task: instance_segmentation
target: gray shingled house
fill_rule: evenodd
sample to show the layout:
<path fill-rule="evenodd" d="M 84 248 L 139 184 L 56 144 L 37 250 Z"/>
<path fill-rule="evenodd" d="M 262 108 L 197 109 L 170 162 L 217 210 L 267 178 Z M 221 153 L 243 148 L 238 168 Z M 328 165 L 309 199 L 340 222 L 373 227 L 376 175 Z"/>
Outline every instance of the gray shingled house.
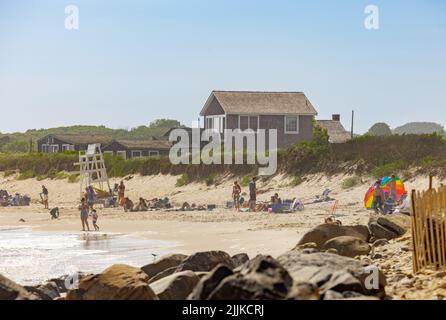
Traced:
<path fill-rule="evenodd" d="M 205 129 L 214 129 L 222 133 L 224 129 L 238 129 L 245 130 L 249 128 L 255 131 L 258 129 L 277 129 L 278 143 L 278 148 L 284 148 L 296 143 L 306 140 L 311 140 L 313 136 L 313 120 L 318 113 L 303 92 L 261 92 L 239 91 L 213 91 L 207 100 L 200 113 L 204 120 Z"/>
<path fill-rule="evenodd" d="M 351 132 L 349 132 L 345 129 L 340 120 L 340 115 L 338 114 L 333 114 L 332 116 L 332 120 L 316 120 L 319 125 L 319 126 L 327 130 L 327 131 L 329 138 L 329 142 L 332 143 L 344 143 L 351 139 Z"/>
<path fill-rule="evenodd" d="M 115 140 L 109 144 L 103 147 L 102 150 L 105 154 L 120 155 L 125 158 L 131 158 L 153 156 L 168 156 L 171 145 L 169 141 L 165 140 L 151 139 L 152 140 L 147 139 L 145 140 Z"/>
<path fill-rule="evenodd" d="M 68 151 L 86 151 L 89 144 L 100 144 L 102 151 L 106 154 L 120 155 L 125 158 L 129 158 L 151 156 L 165 156 L 169 154 L 171 143 L 165 140 L 150 139 L 138 140 L 116 140 L 109 136 L 97 135 L 86 135 L 64 134 L 57 135 L 53 134 L 50 134 L 38 140 L 37 144 L 38 148 L 38 152 L 49 153 L 54 153 Z"/>

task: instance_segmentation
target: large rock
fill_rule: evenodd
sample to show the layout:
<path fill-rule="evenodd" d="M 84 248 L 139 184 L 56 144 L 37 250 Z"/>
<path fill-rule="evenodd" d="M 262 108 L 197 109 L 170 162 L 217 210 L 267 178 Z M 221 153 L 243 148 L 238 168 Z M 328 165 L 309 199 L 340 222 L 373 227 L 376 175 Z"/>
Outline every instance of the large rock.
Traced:
<path fill-rule="evenodd" d="M 223 264 L 220 264 L 210 272 L 206 275 L 202 277 L 200 281 L 189 296 L 188 299 L 195 300 L 205 300 L 211 293 L 220 283 L 223 279 L 234 274 L 231 268 Z"/>
<path fill-rule="evenodd" d="M 231 259 L 233 263 L 234 267 L 238 267 L 242 265 L 248 261 L 249 261 L 249 256 L 245 253 L 240 253 L 231 257 Z"/>
<path fill-rule="evenodd" d="M 154 300 L 158 298 L 148 284 L 149 276 L 140 269 L 126 265 L 118 264 L 110 267 L 100 274 L 84 277 L 79 284 L 79 289 L 75 290 L 70 290 L 67 294 L 66 300 Z"/>
<path fill-rule="evenodd" d="M 176 272 L 184 271 L 189 270 L 197 272 L 198 271 L 210 271 L 218 265 L 222 263 L 227 265 L 232 268 L 234 268 L 234 264 L 230 256 L 226 252 L 220 251 L 208 251 L 204 252 L 198 252 L 193 254 L 188 257 L 176 268 Z"/>
<path fill-rule="evenodd" d="M 64 275 L 57 278 L 50 279 L 48 282 L 53 283 L 57 286 L 57 291 L 58 289 L 59 294 L 68 292 L 70 290 L 78 286 L 78 282 L 82 280 L 84 278 L 88 276 L 92 276 L 92 274 L 82 273 L 83 272 L 79 272 L 71 275 Z"/>
<path fill-rule="evenodd" d="M 357 256 L 363 255 L 367 255 L 371 250 L 371 246 L 366 242 L 358 238 L 353 237 L 349 236 L 343 236 L 335 238 L 329 240 L 323 245 L 322 249 L 325 250 L 332 249 L 336 249 L 337 253 L 340 255 L 353 258 Z"/>
<path fill-rule="evenodd" d="M 379 216 L 377 219 L 377 223 L 382 226 L 392 231 L 398 235 L 399 236 L 401 236 L 405 234 L 409 229 L 411 225 L 411 217 L 403 214 L 393 214 L 391 215 Z"/>
<path fill-rule="evenodd" d="M 33 286 L 25 286 L 25 289 L 30 292 L 34 294 L 43 300 L 53 300 L 61 296 L 58 287 L 58 285 L 54 282 L 50 281 L 46 283 L 41 285 Z"/>
<path fill-rule="evenodd" d="M 177 269 L 177 267 L 172 267 L 162 271 L 151 278 L 150 278 L 148 283 L 150 284 L 168 276 L 169 276 L 175 273 Z"/>
<path fill-rule="evenodd" d="M 371 217 L 368 224 L 371 231 L 373 235 L 376 239 L 385 239 L 389 240 L 400 237 L 406 233 L 410 228 L 411 224 L 411 220 L 409 216 L 402 214 L 394 214 L 390 215 L 375 215 Z"/>
<path fill-rule="evenodd" d="M 155 282 L 150 284 L 150 286 L 153 290 L 160 300 L 184 300 L 191 293 L 195 286 L 200 280 L 198 276 L 194 272 L 190 271 L 183 271 L 166 277 L 159 280 Z"/>
<path fill-rule="evenodd" d="M 37 296 L 29 292 L 23 287 L 19 285 L 11 280 L 5 277 L 0 274 L 0 300 L 40 300 Z"/>
<path fill-rule="evenodd" d="M 303 245 L 307 243 L 314 243 L 317 245 L 317 249 L 320 249 L 328 240 L 342 236 L 349 236 L 357 238 L 362 240 L 368 242 L 370 238 L 370 232 L 367 226 L 360 225 L 352 226 L 342 226 L 334 224 L 323 224 L 314 228 L 306 233 L 297 244 L 297 247 L 301 247 Z"/>
<path fill-rule="evenodd" d="M 186 255 L 180 254 L 170 254 L 160 258 L 160 259 L 154 262 L 144 266 L 141 269 L 151 278 L 160 273 L 170 268 L 176 267 L 180 265 L 187 257 Z"/>
<path fill-rule="evenodd" d="M 382 226 L 375 222 L 369 222 L 369 227 L 374 237 L 379 240 L 384 239 L 389 240 L 394 239 L 398 237 L 398 234 Z"/>
<path fill-rule="evenodd" d="M 219 272 L 217 277 L 217 272 L 210 273 L 216 277 L 209 282 L 214 283 L 218 283 L 218 277 L 222 277 L 221 282 L 216 286 L 214 290 L 208 290 L 213 286 L 200 286 L 206 288 L 207 292 L 194 292 L 194 297 L 199 297 L 209 300 L 254 300 L 265 299 L 269 300 L 276 299 L 285 299 L 288 295 L 293 284 L 293 280 L 289 274 L 276 260 L 269 256 L 263 256 L 259 255 L 244 265 L 234 274 L 225 276 L 225 273 L 230 273 L 230 269 L 223 270 Z M 204 277 L 200 282 L 205 281 Z M 211 291 L 209 294 L 206 293 Z"/>
<path fill-rule="evenodd" d="M 311 283 L 297 283 L 297 282 L 293 284 L 293 285 L 287 296 L 287 300 L 320 300 L 320 295 L 319 288 L 315 285 Z"/>
<path fill-rule="evenodd" d="M 278 257 L 279 263 L 288 270 L 295 282 L 312 283 L 318 286 L 322 295 L 330 290 L 342 293 L 345 291 L 353 291 L 365 295 L 375 295 L 381 297 L 385 296 L 385 290 L 386 280 L 384 274 L 377 268 L 371 269 L 357 260 L 339 255 L 321 252 L 308 254 L 298 251 L 292 250 Z"/>

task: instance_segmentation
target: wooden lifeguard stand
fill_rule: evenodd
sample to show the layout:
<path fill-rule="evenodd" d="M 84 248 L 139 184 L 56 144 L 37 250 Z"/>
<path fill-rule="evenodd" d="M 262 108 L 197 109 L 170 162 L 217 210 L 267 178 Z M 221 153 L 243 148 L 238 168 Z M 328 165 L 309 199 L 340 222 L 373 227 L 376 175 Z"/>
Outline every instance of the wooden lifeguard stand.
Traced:
<path fill-rule="evenodd" d="M 81 198 L 87 186 L 93 186 L 97 191 L 99 190 L 105 193 L 111 193 L 111 189 L 105 165 L 104 157 L 99 144 L 89 144 L 86 153 L 79 152 L 79 162 L 74 164 L 80 166 L 80 192 Z"/>

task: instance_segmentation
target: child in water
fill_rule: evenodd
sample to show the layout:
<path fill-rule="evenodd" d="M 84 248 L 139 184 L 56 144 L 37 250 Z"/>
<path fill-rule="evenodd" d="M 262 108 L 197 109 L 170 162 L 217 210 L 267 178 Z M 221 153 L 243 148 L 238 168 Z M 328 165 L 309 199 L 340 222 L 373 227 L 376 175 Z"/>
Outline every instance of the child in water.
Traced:
<path fill-rule="evenodd" d="M 99 231 L 99 226 L 97 225 L 98 215 L 96 210 L 94 209 L 93 209 L 91 214 L 92 218 L 92 221 L 95 231 Z"/>

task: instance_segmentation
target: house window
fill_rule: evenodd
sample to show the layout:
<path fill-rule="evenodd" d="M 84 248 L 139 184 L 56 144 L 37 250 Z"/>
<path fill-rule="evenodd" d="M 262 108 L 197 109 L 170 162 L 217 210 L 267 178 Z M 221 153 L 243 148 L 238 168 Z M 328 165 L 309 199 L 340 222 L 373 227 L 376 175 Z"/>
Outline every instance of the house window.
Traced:
<path fill-rule="evenodd" d="M 159 156 L 159 151 L 149 151 L 148 154 L 150 156 Z"/>
<path fill-rule="evenodd" d="M 210 116 L 206 117 L 206 129 L 215 129 L 215 131 L 222 133 L 224 132 L 225 124 L 225 116 L 218 115 L 220 116 Z"/>
<path fill-rule="evenodd" d="M 48 145 L 46 144 L 42 144 L 41 147 L 41 152 L 46 153 L 48 153 Z"/>
<path fill-rule="evenodd" d="M 291 133 L 295 134 L 299 133 L 299 117 L 297 116 L 285 116 L 285 133 Z"/>
<path fill-rule="evenodd" d="M 239 116 L 239 129 L 242 130 L 252 129 L 253 131 L 257 131 L 259 128 L 259 116 Z"/>
<path fill-rule="evenodd" d="M 63 144 L 62 147 L 62 151 L 73 151 L 74 149 L 74 145 L 67 144 Z"/>
<path fill-rule="evenodd" d="M 127 152 L 125 151 L 117 151 L 117 155 L 120 156 L 125 159 L 127 158 Z"/>
<path fill-rule="evenodd" d="M 140 157 L 142 156 L 142 152 L 140 151 L 133 151 L 131 152 L 132 158 L 135 157 Z"/>
<path fill-rule="evenodd" d="M 206 129 L 213 129 L 213 118 L 207 117 L 206 120 Z"/>
<path fill-rule="evenodd" d="M 55 144 L 50 146 L 49 147 L 49 152 L 55 153 L 59 152 L 59 145 Z"/>

